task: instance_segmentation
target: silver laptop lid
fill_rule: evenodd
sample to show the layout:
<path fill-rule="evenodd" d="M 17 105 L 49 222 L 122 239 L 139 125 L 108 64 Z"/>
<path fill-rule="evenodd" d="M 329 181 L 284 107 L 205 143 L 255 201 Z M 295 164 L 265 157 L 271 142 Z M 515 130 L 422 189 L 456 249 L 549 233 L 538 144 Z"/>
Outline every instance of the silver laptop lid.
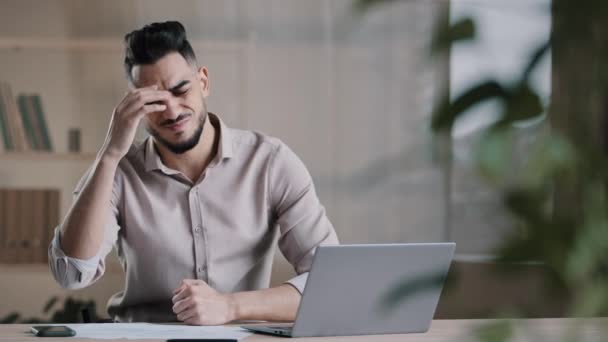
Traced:
<path fill-rule="evenodd" d="M 406 333 L 425 332 L 429 329 L 454 252 L 456 243 L 431 243 L 423 244 L 346 245 L 332 246 L 322 246 L 317 249 L 292 332 L 292 337 Z M 392 297 L 400 287 L 405 293 L 403 299 L 397 303 Z"/>

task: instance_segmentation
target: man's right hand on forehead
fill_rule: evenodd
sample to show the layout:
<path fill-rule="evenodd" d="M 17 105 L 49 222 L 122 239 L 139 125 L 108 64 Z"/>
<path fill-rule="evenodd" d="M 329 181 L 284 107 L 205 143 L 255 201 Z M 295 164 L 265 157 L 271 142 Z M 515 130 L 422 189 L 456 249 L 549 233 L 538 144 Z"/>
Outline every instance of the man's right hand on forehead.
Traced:
<path fill-rule="evenodd" d="M 114 109 L 107 135 L 102 148 L 103 155 L 118 161 L 127 153 L 135 137 L 136 131 L 140 121 L 145 115 L 166 110 L 166 103 L 173 94 L 165 90 L 158 90 L 158 86 L 152 86 L 133 89 L 128 92 Z"/>

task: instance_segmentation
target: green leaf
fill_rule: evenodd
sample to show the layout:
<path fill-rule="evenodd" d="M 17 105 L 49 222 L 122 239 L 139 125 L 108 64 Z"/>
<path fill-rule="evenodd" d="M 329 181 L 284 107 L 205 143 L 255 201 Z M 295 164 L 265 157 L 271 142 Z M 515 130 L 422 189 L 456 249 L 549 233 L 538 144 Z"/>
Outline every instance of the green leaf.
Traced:
<path fill-rule="evenodd" d="M 357 0 L 354 4 L 354 10 L 357 12 L 363 12 L 374 6 L 391 3 L 397 1 L 395 0 Z"/>
<path fill-rule="evenodd" d="M 550 51 L 551 47 L 551 41 L 549 40 L 542 44 L 531 54 L 530 59 L 524 70 L 522 74 L 521 81 L 523 83 L 527 83 L 532 73 L 536 68 L 539 64 L 543 57 Z"/>
<path fill-rule="evenodd" d="M 543 114 L 544 110 L 540 96 L 533 90 L 530 87 L 527 83 L 519 85 L 510 92 L 506 98 L 506 109 L 503 118 L 505 122 L 513 123 L 519 121 L 535 118 Z"/>
<path fill-rule="evenodd" d="M 589 286 L 587 286 L 579 291 L 579 296 L 575 305 L 575 310 L 574 314 L 577 316 L 591 317 L 606 314 L 606 310 L 608 309 L 608 287 L 605 281 L 603 282 L 597 282 Z"/>
<path fill-rule="evenodd" d="M 43 313 L 48 313 L 57 302 L 58 301 L 58 297 L 57 296 L 53 296 L 48 300 L 43 309 Z"/>
<path fill-rule="evenodd" d="M 570 281 L 575 284 L 595 279 L 600 274 L 606 271 L 608 264 L 606 257 L 608 253 L 608 222 L 606 219 L 603 208 L 592 208 L 595 206 L 587 201 L 586 206 L 590 212 L 588 215 L 595 215 L 599 217 L 591 217 L 587 219 L 575 238 L 574 247 L 568 257 L 568 261 L 566 265 L 566 270 Z"/>
<path fill-rule="evenodd" d="M 451 47 L 455 43 L 474 39 L 476 34 L 475 24 L 471 18 L 465 18 L 449 26 L 445 26 L 442 30 L 438 30 L 432 40 L 431 49 L 432 53 L 437 53 L 445 50 Z"/>
<path fill-rule="evenodd" d="M 480 171 L 484 176 L 493 182 L 499 183 L 505 180 L 512 171 L 511 158 L 513 145 L 509 130 L 499 129 L 493 130 L 491 129 L 483 135 L 482 139 L 477 151 L 477 160 Z"/>
<path fill-rule="evenodd" d="M 541 190 L 526 188 L 514 188 L 507 190 L 505 196 L 505 204 L 509 210 L 521 218 L 525 218 L 529 222 L 542 222 L 545 218 L 545 212 L 544 205 L 548 199 L 546 194 Z"/>
<path fill-rule="evenodd" d="M 506 320 L 501 320 L 494 323 L 487 324 L 475 329 L 474 333 L 479 340 L 485 342 L 504 342 L 509 340 L 513 334 L 513 330 L 512 326 L 510 322 Z"/>
<path fill-rule="evenodd" d="M 450 131 L 456 119 L 462 115 L 470 108 L 487 100 L 495 98 L 503 99 L 506 93 L 503 87 L 496 81 L 484 81 L 466 91 L 450 103 L 448 99 L 444 98 L 442 102 L 433 114 L 431 126 L 433 131 Z"/>
<path fill-rule="evenodd" d="M 525 168 L 524 174 L 521 181 L 528 186 L 533 187 L 537 187 L 547 183 L 553 179 L 555 175 L 569 171 L 573 171 L 576 164 L 577 156 L 577 152 L 570 142 L 557 134 L 553 133 L 541 138 L 539 142 L 532 152 Z"/>
<path fill-rule="evenodd" d="M 17 323 L 20 317 L 20 314 L 15 312 L 9 314 L 3 318 L 0 319 L 0 324 L 12 324 Z"/>

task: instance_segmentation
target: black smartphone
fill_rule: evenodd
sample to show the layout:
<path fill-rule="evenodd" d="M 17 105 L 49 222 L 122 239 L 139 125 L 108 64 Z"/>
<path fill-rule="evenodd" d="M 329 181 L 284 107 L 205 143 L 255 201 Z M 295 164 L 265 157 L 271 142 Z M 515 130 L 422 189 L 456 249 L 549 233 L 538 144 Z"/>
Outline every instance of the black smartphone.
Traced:
<path fill-rule="evenodd" d="M 36 326 L 32 326 L 30 329 L 35 336 L 42 337 L 71 337 L 76 335 L 76 332 L 72 329 L 66 326 L 44 325 L 40 325 Z"/>
<path fill-rule="evenodd" d="M 212 338 L 208 339 L 202 338 L 204 339 L 168 339 L 167 342 L 238 342 L 238 340 L 236 339 L 214 339 Z"/>

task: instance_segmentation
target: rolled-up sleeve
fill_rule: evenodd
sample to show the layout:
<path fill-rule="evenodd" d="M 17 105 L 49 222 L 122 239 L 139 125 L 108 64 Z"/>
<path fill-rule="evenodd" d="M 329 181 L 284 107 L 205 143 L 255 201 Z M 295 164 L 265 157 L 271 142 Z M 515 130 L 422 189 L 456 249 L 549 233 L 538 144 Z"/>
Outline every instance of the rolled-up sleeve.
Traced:
<path fill-rule="evenodd" d="M 270 194 L 271 198 L 270 203 L 275 220 L 280 229 L 279 248 L 283 254 L 295 269 L 297 276 L 285 282 L 295 287 L 301 293 L 303 292 L 316 248 L 322 245 L 334 245 L 339 244 L 336 232 L 316 194 L 312 178 L 302 161 L 285 144 L 280 143 L 275 151 L 270 165 L 269 178 Z"/>
<path fill-rule="evenodd" d="M 65 254 L 61 246 L 61 239 L 62 229 L 64 222 L 55 228 L 53 238 L 48 248 L 49 265 L 52 273 L 55 279 L 61 287 L 69 289 L 80 289 L 89 286 L 101 278 L 105 271 L 105 258 L 111 251 L 116 241 L 120 227 L 118 223 L 119 184 L 118 177 L 115 177 L 111 202 L 111 209 L 108 214 L 107 222 L 105 228 L 104 240 L 98 253 L 90 259 L 79 259 L 70 257 Z M 73 193 L 75 200 L 88 180 L 92 171 L 91 167 L 80 180 Z"/>

